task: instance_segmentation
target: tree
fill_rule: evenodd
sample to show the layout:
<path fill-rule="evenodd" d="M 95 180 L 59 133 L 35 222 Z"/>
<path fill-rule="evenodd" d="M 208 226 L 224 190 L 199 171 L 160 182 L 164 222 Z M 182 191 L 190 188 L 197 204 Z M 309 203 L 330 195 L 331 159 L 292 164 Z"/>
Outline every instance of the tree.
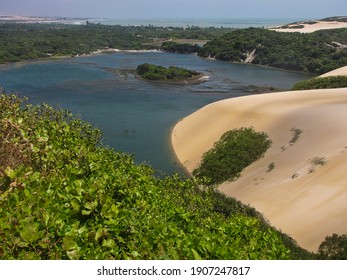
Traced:
<path fill-rule="evenodd" d="M 329 236 L 326 237 L 319 247 L 318 253 L 319 253 L 321 258 L 323 259 L 342 260 L 347 260 L 347 234 L 338 235 L 334 233 L 333 235 Z"/>

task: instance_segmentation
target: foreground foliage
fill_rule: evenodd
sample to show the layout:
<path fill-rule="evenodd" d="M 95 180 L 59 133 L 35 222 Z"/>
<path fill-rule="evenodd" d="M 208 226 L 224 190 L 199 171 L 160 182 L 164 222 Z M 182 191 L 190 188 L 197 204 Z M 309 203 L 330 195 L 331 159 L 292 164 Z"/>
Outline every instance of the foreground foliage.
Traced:
<path fill-rule="evenodd" d="M 142 78 L 150 80 L 159 80 L 163 81 L 168 80 L 182 80 L 187 79 L 200 74 L 200 73 L 195 71 L 173 66 L 169 66 L 168 68 L 161 66 L 146 63 L 138 66 L 136 70 L 136 73 L 142 77 Z"/>
<path fill-rule="evenodd" d="M 193 171 L 193 175 L 199 178 L 208 177 L 210 184 L 219 184 L 225 181 L 234 179 L 240 176 L 241 171 L 246 167 L 263 156 L 264 154 L 271 145 L 272 141 L 268 137 L 266 133 L 262 132 L 257 132 L 252 128 L 242 128 L 225 132 L 221 137 L 220 140 L 214 143 L 214 147 L 203 155 L 201 163 L 199 167 Z"/>
<path fill-rule="evenodd" d="M 100 131 L 74 117 L 66 111 L 53 109 L 46 105 L 36 106 L 24 105 L 22 100 L 13 95 L 1 94 L 0 100 L 0 259 L 225 259 L 272 259 L 307 258 L 312 256 L 295 245 L 291 239 L 269 227 L 256 211 L 218 193 L 211 188 L 201 188 L 201 182 L 194 179 L 184 180 L 177 175 L 163 178 L 155 178 L 153 169 L 144 165 L 135 165 L 131 156 L 111 150 L 100 145 Z"/>
<path fill-rule="evenodd" d="M 306 34 L 296 33 L 285 33 L 256 28 L 249 28 L 231 32 L 211 41 L 204 45 L 198 54 L 204 57 L 212 57 L 222 60 L 238 62 L 245 62 L 252 52 L 254 56 L 251 63 L 298 71 L 304 71 L 314 73 L 321 74 L 346 65 L 347 63 L 347 28 L 331 30 L 324 30 Z"/>
<path fill-rule="evenodd" d="M 318 89 L 339 88 L 347 87 L 347 77 L 345 76 L 332 76 L 328 77 L 319 77 L 304 81 L 299 82 L 293 86 L 292 90 L 301 90 Z"/>

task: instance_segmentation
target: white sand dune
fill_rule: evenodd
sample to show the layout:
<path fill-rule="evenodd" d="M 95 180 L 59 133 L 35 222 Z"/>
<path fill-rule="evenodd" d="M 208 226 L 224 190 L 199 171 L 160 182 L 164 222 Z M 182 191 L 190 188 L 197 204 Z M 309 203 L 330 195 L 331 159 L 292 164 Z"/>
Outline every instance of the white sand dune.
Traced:
<path fill-rule="evenodd" d="M 327 235 L 347 233 L 347 88 L 336 89 L 299 91 L 272 93 L 228 99 L 211 104 L 186 117 L 175 126 L 172 133 L 172 141 L 174 149 L 179 159 L 189 172 L 194 170 L 198 165 L 204 152 L 210 149 L 225 131 L 236 128 L 253 126 L 256 131 L 265 131 L 273 141 L 272 147 L 267 151 L 264 157 L 244 170 L 241 177 L 237 181 L 224 183 L 218 188 L 223 192 L 238 199 L 262 212 L 272 225 L 293 237 L 299 245 L 314 252 Z M 290 144 L 293 134 L 292 128 L 303 131 L 295 143 Z M 325 75 L 347 75 L 347 66 Z M 268 166 L 273 163 L 275 168 L 270 171 Z"/>
<path fill-rule="evenodd" d="M 315 23 L 314 24 L 302 23 L 294 24 L 290 24 L 288 25 L 293 27 L 291 28 L 288 28 L 284 29 L 279 27 L 281 26 L 276 27 L 272 27 L 269 29 L 281 32 L 290 32 L 309 33 L 314 32 L 320 30 L 332 29 L 343 28 L 347 28 L 347 22 L 329 21 L 315 21 Z M 302 28 L 292 28 L 294 27 L 299 25 L 304 27 Z"/>

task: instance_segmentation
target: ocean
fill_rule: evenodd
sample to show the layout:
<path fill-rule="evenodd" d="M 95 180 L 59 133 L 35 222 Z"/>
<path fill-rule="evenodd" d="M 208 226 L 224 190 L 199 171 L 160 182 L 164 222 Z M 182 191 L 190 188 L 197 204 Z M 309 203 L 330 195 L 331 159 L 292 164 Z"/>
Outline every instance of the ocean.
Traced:
<path fill-rule="evenodd" d="M 198 26 L 200 27 L 233 28 L 264 27 L 264 28 L 274 26 L 282 25 L 302 20 L 305 20 L 301 18 L 197 18 L 195 19 L 90 19 L 89 22 L 94 23 L 98 23 L 107 25 L 138 26 L 148 26 L 150 25 L 160 27 L 187 27 Z"/>

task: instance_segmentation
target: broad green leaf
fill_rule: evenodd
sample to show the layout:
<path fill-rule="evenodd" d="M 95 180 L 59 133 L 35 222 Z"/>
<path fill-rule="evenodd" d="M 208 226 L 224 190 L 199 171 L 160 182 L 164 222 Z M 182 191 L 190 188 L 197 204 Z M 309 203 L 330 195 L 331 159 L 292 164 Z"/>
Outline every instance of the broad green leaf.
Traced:
<path fill-rule="evenodd" d="M 66 249 L 64 250 L 69 251 L 77 248 L 78 246 L 76 242 L 74 241 L 72 237 L 68 236 L 66 236 L 65 238 L 64 236 L 62 247 L 63 245 L 63 249 Z"/>
<path fill-rule="evenodd" d="M 21 237 L 23 238 L 23 240 L 29 243 L 31 243 L 35 241 L 40 238 L 40 235 L 39 228 L 38 224 L 33 223 L 29 223 L 27 224 L 26 224 L 21 228 L 19 232 Z"/>
<path fill-rule="evenodd" d="M 195 249 L 192 248 L 191 250 L 194 256 L 194 259 L 197 260 L 201 260 L 202 259 L 198 253 L 197 253 Z"/>

